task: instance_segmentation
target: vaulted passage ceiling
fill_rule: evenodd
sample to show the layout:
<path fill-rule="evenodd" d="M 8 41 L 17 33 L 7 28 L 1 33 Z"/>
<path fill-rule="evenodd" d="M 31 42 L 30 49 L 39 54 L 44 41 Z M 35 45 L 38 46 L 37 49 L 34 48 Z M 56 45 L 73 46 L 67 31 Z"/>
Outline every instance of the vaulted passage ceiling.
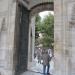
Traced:
<path fill-rule="evenodd" d="M 18 0 L 28 7 L 28 9 L 30 9 L 35 6 L 41 3 L 43 3 L 54 2 L 54 0 Z"/>

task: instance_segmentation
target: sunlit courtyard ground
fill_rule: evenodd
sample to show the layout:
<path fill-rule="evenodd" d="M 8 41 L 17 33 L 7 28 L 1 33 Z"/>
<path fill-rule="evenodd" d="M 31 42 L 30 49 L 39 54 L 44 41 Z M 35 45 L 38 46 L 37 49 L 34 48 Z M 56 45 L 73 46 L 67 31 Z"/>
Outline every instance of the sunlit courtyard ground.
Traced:
<path fill-rule="evenodd" d="M 43 65 L 42 64 L 38 63 L 38 61 L 37 56 L 32 63 L 32 65 L 30 69 L 28 70 L 40 73 L 43 73 Z M 54 65 L 53 58 L 50 63 L 50 71 L 49 69 L 50 74 L 54 75 L 53 74 L 54 70 Z M 41 59 L 41 63 L 43 62 Z"/>

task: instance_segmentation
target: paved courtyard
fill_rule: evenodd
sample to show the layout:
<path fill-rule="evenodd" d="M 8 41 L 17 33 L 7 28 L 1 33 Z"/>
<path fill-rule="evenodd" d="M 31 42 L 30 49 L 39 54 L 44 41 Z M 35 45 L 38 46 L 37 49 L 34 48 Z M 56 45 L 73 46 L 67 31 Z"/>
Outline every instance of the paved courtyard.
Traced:
<path fill-rule="evenodd" d="M 32 62 L 32 65 L 29 70 L 32 71 L 40 73 L 43 73 L 43 65 L 39 63 L 38 62 L 37 58 L 33 60 L 35 61 Z M 54 74 L 54 64 L 53 59 L 50 63 L 50 70 L 49 70 L 52 75 Z"/>
<path fill-rule="evenodd" d="M 38 62 L 37 58 L 33 60 L 35 61 L 32 62 L 32 65 L 30 69 L 22 74 L 20 75 L 43 75 L 43 70 L 42 72 L 43 66 L 43 65 L 39 63 Z M 54 66 L 53 59 L 50 64 L 51 68 L 50 66 L 50 71 L 51 75 L 53 75 L 54 70 Z"/>

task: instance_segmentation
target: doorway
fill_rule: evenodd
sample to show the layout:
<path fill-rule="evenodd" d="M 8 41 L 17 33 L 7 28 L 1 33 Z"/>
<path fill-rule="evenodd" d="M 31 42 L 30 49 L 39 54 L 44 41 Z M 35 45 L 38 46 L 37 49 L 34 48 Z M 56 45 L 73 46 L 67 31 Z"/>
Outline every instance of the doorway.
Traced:
<path fill-rule="evenodd" d="M 46 47 L 46 50 L 50 50 L 50 55 L 52 55 L 53 57 L 54 53 L 54 49 L 53 45 L 54 41 L 54 12 L 52 11 L 45 11 L 41 12 L 31 18 L 31 24 L 30 22 L 31 30 L 31 45 L 30 43 L 31 48 L 29 52 L 29 59 L 28 66 L 28 70 L 36 72 L 43 73 L 43 67 L 42 52 L 44 47 Z M 54 64 L 53 59 L 50 63 L 51 66 L 50 70 L 51 74 L 53 74 L 54 66 Z"/>
<path fill-rule="evenodd" d="M 17 6 L 19 7 L 19 14 L 17 14 L 21 17 L 17 18 L 19 20 L 19 24 L 15 27 L 17 28 L 18 27 L 19 28 L 18 33 L 19 33 L 18 36 L 15 37 L 18 38 L 18 42 L 16 43 L 17 45 L 17 58 L 16 62 L 17 60 L 16 67 L 16 75 L 20 75 L 24 72 L 28 70 L 29 70 L 30 63 L 28 62 L 33 60 L 30 60 L 32 56 L 33 55 L 30 56 L 29 52 L 30 54 L 30 52 L 33 53 L 31 52 L 35 50 L 32 49 L 31 42 L 32 42 L 31 37 L 32 37 L 31 26 L 30 26 L 33 13 L 37 14 L 39 12 L 46 10 L 51 10 L 49 9 L 53 10 L 53 3 L 46 3 L 39 5 L 35 7 L 30 10 L 29 10 L 23 6 L 21 5 Z M 34 10 L 37 10 L 37 12 L 34 12 Z M 40 11 L 38 10 L 40 7 Z M 17 32 L 16 33 L 17 35 Z"/>

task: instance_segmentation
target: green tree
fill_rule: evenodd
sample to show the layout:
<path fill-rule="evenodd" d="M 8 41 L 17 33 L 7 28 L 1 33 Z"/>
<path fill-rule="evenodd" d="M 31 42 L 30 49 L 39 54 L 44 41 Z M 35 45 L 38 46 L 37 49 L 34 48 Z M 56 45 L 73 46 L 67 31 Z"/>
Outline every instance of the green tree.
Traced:
<path fill-rule="evenodd" d="M 38 38 L 39 36 L 40 27 L 41 23 L 41 17 L 38 15 L 37 14 L 35 21 L 35 45 L 39 45 L 39 43 L 40 43 Z"/>
<path fill-rule="evenodd" d="M 36 40 L 41 40 L 39 41 L 35 41 L 39 43 L 37 44 L 41 43 L 44 47 L 54 47 L 52 45 L 54 42 L 54 16 L 51 14 L 50 14 L 46 16 L 45 17 L 41 22 L 41 17 L 39 16 L 36 17 L 36 22 L 35 29 L 35 33 L 42 33 L 43 37 L 42 39 L 36 38 Z"/>
<path fill-rule="evenodd" d="M 45 16 L 44 20 L 42 22 L 41 31 L 43 34 L 43 36 L 42 43 L 44 47 L 54 47 L 52 45 L 54 42 L 54 16 L 52 14 L 48 14 L 50 15 Z"/>
<path fill-rule="evenodd" d="M 41 21 L 41 17 L 38 15 L 37 14 L 35 21 L 35 38 L 37 39 L 39 36 L 40 27 Z"/>

